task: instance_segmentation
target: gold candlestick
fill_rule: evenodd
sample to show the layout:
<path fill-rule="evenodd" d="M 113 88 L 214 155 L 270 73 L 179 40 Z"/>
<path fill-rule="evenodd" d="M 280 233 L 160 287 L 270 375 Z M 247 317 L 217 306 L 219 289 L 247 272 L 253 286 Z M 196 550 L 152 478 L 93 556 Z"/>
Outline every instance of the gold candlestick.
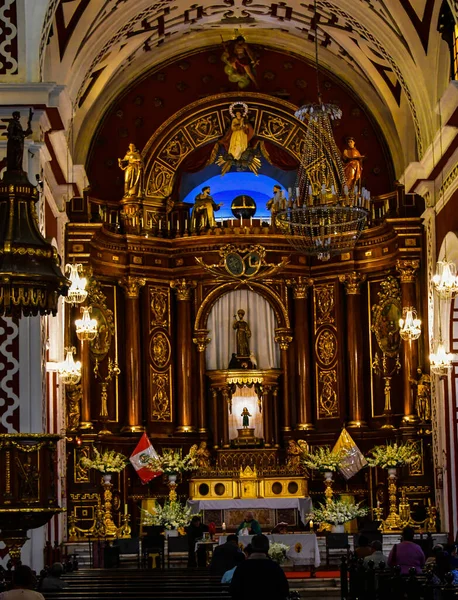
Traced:
<path fill-rule="evenodd" d="M 324 474 L 325 493 L 326 503 L 330 502 L 331 501 L 333 496 L 333 492 L 332 488 L 333 480 L 332 478 L 333 474 L 331 471 L 326 471 Z"/>
<path fill-rule="evenodd" d="M 402 528 L 402 524 L 401 520 L 397 511 L 397 487 L 396 483 L 397 477 L 395 468 L 388 468 L 388 484 L 389 506 L 389 513 L 387 518 L 384 522 L 384 531 L 398 531 Z"/>
<path fill-rule="evenodd" d="M 111 474 L 104 474 L 102 478 L 102 485 L 104 489 L 104 506 L 103 523 L 104 537 L 117 537 L 117 528 L 112 518 L 112 498 L 113 496 L 112 491 L 113 485 L 111 482 Z"/>

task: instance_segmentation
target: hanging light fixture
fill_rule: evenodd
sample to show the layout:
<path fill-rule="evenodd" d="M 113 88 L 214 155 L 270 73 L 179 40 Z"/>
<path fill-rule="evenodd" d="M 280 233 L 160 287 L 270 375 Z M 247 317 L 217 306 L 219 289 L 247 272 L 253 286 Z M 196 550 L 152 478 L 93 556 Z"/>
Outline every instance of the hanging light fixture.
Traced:
<path fill-rule="evenodd" d="M 315 33 L 315 51 L 318 103 L 303 105 L 294 115 L 308 125 L 295 188 L 290 194 L 288 208 L 279 212 L 276 217 L 276 223 L 291 245 L 300 252 L 317 258 L 322 261 L 329 260 L 332 256 L 353 250 L 367 221 L 369 213 L 370 193 L 357 183 L 352 189 L 348 188 L 341 156 L 334 139 L 331 123 L 332 120 L 341 118 L 342 112 L 336 105 L 322 103 L 318 77 L 318 33 L 316 28 Z M 317 12 L 315 0 L 315 17 Z"/>
<path fill-rule="evenodd" d="M 421 320 L 417 316 L 416 310 L 412 307 L 403 307 L 403 317 L 399 319 L 399 333 L 402 339 L 406 341 L 411 341 L 415 340 L 419 338 L 421 334 Z"/>
<path fill-rule="evenodd" d="M 86 278 L 80 276 L 83 270 L 83 264 L 66 264 L 65 270 L 69 273 L 69 277 L 71 284 L 66 297 L 65 296 L 65 301 L 73 305 L 80 304 L 85 301 L 88 294 L 86 289 L 87 282 Z"/>
<path fill-rule="evenodd" d="M 84 341 L 92 341 L 97 335 L 97 320 L 89 316 L 92 310 L 92 307 L 81 307 L 82 318 L 75 321 L 76 331 L 77 336 L 79 340 Z"/>
<path fill-rule="evenodd" d="M 432 345 L 434 352 L 430 356 L 430 371 L 440 377 L 447 377 L 452 367 L 452 362 L 453 356 L 446 351 L 444 343 L 442 339 L 441 330 L 439 333 L 439 339 L 436 341 L 433 340 Z"/>
<path fill-rule="evenodd" d="M 62 382 L 67 385 L 76 385 L 79 381 L 81 377 L 81 361 L 74 361 L 73 355 L 76 351 L 75 347 L 67 347 L 65 349 L 66 355 L 65 360 L 58 365 L 58 373 L 61 378 Z"/>
<path fill-rule="evenodd" d="M 435 290 L 439 297 L 448 300 L 453 299 L 458 293 L 458 278 L 456 272 L 456 266 L 453 262 L 448 261 L 445 254 L 443 261 L 437 261 L 436 266 L 436 272 L 432 279 Z"/>

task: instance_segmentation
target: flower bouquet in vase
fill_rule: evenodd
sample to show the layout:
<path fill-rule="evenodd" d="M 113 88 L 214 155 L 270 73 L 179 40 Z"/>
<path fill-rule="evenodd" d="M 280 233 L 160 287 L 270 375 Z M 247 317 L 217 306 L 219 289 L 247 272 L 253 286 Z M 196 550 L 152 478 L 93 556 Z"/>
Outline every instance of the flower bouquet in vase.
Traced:
<path fill-rule="evenodd" d="M 151 470 L 157 473 L 161 472 L 168 476 L 169 494 L 169 500 L 174 501 L 177 499 L 176 490 L 178 474 L 188 471 L 194 470 L 198 468 L 196 454 L 191 452 L 182 457 L 181 449 L 177 450 L 164 450 L 162 455 L 150 456 L 146 466 Z"/>
<path fill-rule="evenodd" d="M 343 532 L 343 527 L 345 523 L 351 521 L 356 518 L 364 516 L 368 514 L 368 508 L 356 504 L 352 504 L 339 500 L 329 499 L 324 505 L 320 504 L 307 515 L 307 519 L 316 522 L 330 526 L 332 531 L 336 533 Z"/>
<path fill-rule="evenodd" d="M 289 550 L 289 546 L 282 543 L 276 542 L 272 542 L 269 547 L 268 555 L 272 560 L 276 562 L 280 565 L 284 563 L 287 557 L 286 555 L 288 550 Z"/>
<path fill-rule="evenodd" d="M 325 494 L 327 501 L 332 499 L 333 493 L 332 489 L 333 477 L 333 473 L 340 468 L 345 457 L 345 453 L 342 449 L 336 452 L 327 447 L 318 447 L 316 450 L 304 453 L 301 458 L 302 465 L 312 470 L 316 470 L 323 473 L 325 486 Z"/>
<path fill-rule="evenodd" d="M 191 508 L 182 504 L 178 501 L 166 500 L 163 505 L 157 504 L 150 512 L 142 509 L 142 526 L 162 526 L 168 532 L 176 532 L 176 535 L 190 524 L 191 520 L 194 515 Z"/>

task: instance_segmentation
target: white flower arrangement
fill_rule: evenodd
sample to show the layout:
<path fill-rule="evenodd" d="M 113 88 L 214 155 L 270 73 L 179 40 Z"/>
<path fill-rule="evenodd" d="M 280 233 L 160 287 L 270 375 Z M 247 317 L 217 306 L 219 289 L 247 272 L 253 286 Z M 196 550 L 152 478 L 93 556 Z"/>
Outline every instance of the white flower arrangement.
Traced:
<path fill-rule="evenodd" d="M 333 452 L 329 447 L 320 447 L 312 452 L 307 452 L 302 455 L 301 460 L 302 464 L 306 467 L 313 470 L 318 470 L 322 472 L 328 471 L 333 472 L 337 471 L 341 466 L 346 453 L 341 450 L 337 452 Z"/>
<path fill-rule="evenodd" d="M 126 456 L 113 450 L 106 450 L 100 453 L 94 446 L 92 449 L 93 458 L 82 457 L 80 460 L 80 465 L 84 468 L 95 469 L 103 473 L 109 473 L 120 472 L 125 468 L 128 463 L 128 460 Z"/>
<path fill-rule="evenodd" d="M 313 521 L 320 523 L 326 523 L 332 525 L 341 525 L 358 517 L 362 517 L 368 514 L 368 508 L 359 505 L 346 503 L 340 500 L 334 500 L 330 499 L 326 504 L 320 504 L 318 508 L 313 509 L 311 513 L 306 516 L 308 520 L 313 519 Z"/>
<path fill-rule="evenodd" d="M 197 469 L 198 467 L 195 454 L 188 453 L 183 457 L 180 451 L 168 450 L 164 450 L 162 456 L 150 457 L 148 462 L 146 465 L 149 469 L 156 472 L 160 471 L 168 475 L 180 473 Z"/>
<path fill-rule="evenodd" d="M 370 452 L 371 456 L 367 457 L 368 464 L 373 467 L 378 466 L 384 469 L 400 467 L 413 462 L 418 458 L 418 451 L 413 443 L 396 443 L 383 445 L 374 447 Z"/>
<path fill-rule="evenodd" d="M 183 528 L 189 525 L 193 516 L 192 509 L 184 505 L 177 501 L 165 501 L 163 506 L 156 504 L 153 513 L 142 509 L 142 522 L 143 526 L 149 526 L 153 525 L 158 526 L 162 526 L 167 530 Z"/>
<path fill-rule="evenodd" d="M 278 542 L 274 542 L 270 544 L 268 553 L 269 557 L 280 565 L 286 560 L 286 554 L 289 549 L 289 546 Z"/>

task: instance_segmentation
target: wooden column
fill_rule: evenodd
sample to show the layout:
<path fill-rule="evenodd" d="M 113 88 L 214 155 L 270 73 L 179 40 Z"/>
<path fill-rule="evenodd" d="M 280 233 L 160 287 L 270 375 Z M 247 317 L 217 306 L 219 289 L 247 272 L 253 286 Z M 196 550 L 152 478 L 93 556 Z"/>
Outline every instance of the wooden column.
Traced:
<path fill-rule="evenodd" d="M 411 380 L 417 378 L 418 356 L 418 344 L 417 340 L 411 341 L 403 341 L 401 343 L 401 358 L 403 381 L 404 415 L 402 421 L 404 427 L 409 426 L 418 422 L 418 417 L 415 413 Z M 416 259 L 397 260 L 396 267 L 400 275 L 402 308 L 411 307 L 416 309 L 416 273 L 420 266 L 420 261 Z"/>
<path fill-rule="evenodd" d="M 91 419 L 91 396 L 90 375 L 91 371 L 90 352 L 90 341 L 80 341 L 81 353 L 81 407 L 79 428 L 82 430 L 91 430 L 93 426 Z"/>
<path fill-rule="evenodd" d="M 273 426 L 273 439 L 275 448 L 280 448 L 280 423 L 279 425 L 280 418 L 280 414 L 278 403 L 278 386 L 274 386 L 272 392 Z"/>
<path fill-rule="evenodd" d="M 213 446 L 214 450 L 219 448 L 219 443 L 220 437 L 219 439 L 218 422 L 218 410 L 219 406 L 218 401 L 218 390 L 215 386 L 211 388 L 212 400 L 212 428 Z"/>
<path fill-rule="evenodd" d="M 347 296 L 347 328 L 348 360 L 347 364 L 348 382 L 349 412 L 349 421 L 346 427 L 353 428 L 359 428 L 368 427 L 365 421 L 364 398 L 363 355 L 363 329 L 361 325 L 361 284 L 366 281 L 366 275 L 354 272 L 343 275 L 339 276 L 340 282 L 344 284 Z"/>
<path fill-rule="evenodd" d="M 198 433 L 207 434 L 207 420 L 206 397 L 206 347 L 211 340 L 207 337 L 210 330 L 203 329 L 201 330 L 196 330 L 193 342 L 197 345 L 199 360 L 199 369 L 198 378 L 199 382 L 198 399 Z"/>
<path fill-rule="evenodd" d="M 172 281 L 169 285 L 176 291 L 177 303 L 177 372 L 176 379 L 177 385 L 178 411 L 178 424 L 176 428 L 176 433 L 194 433 L 197 429 L 193 423 L 192 408 L 191 381 L 192 381 L 191 372 L 192 365 L 191 354 L 192 337 L 191 320 L 191 299 L 192 289 L 196 287 L 196 283 L 183 278 Z"/>
<path fill-rule="evenodd" d="M 279 344 L 281 353 L 281 367 L 283 374 L 283 423 L 282 432 L 291 432 L 291 410 L 290 387 L 290 378 L 289 365 L 288 348 L 293 338 L 290 329 L 282 328 L 277 328 L 275 331 L 275 341 Z M 279 442 L 278 438 L 275 442 Z"/>
<path fill-rule="evenodd" d="M 296 354 L 297 361 L 296 364 L 297 400 L 298 412 L 296 430 L 309 431 L 315 430 L 312 421 L 312 406 L 310 366 L 311 362 L 309 336 L 308 303 L 308 289 L 313 283 L 312 279 L 304 277 L 298 277 L 287 282 L 293 289 Z"/>
<path fill-rule="evenodd" d="M 229 412 L 232 406 L 231 399 L 231 393 L 228 387 L 225 386 L 221 388 L 222 394 L 222 399 L 223 399 L 221 411 L 222 411 L 222 448 L 230 448 L 229 437 Z"/>
<path fill-rule="evenodd" d="M 265 447 L 271 447 L 272 443 L 272 430 L 271 426 L 272 422 L 271 407 L 270 396 L 271 386 L 263 386 L 262 401 L 263 422 L 264 436 L 264 443 Z"/>
<path fill-rule="evenodd" d="M 121 431 L 134 433 L 145 431 L 142 423 L 142 388 L 141 365 L 140 338 L 140 317 L 139 298 L 140 288 L 145 285 L 146 279 L 131 276 L 127 276 L 118 282 L 125 292 L 125 336 L 126 358 L 125 370 L 126 388 L 126 404 L 127 408 L 126 423 Z"/>

